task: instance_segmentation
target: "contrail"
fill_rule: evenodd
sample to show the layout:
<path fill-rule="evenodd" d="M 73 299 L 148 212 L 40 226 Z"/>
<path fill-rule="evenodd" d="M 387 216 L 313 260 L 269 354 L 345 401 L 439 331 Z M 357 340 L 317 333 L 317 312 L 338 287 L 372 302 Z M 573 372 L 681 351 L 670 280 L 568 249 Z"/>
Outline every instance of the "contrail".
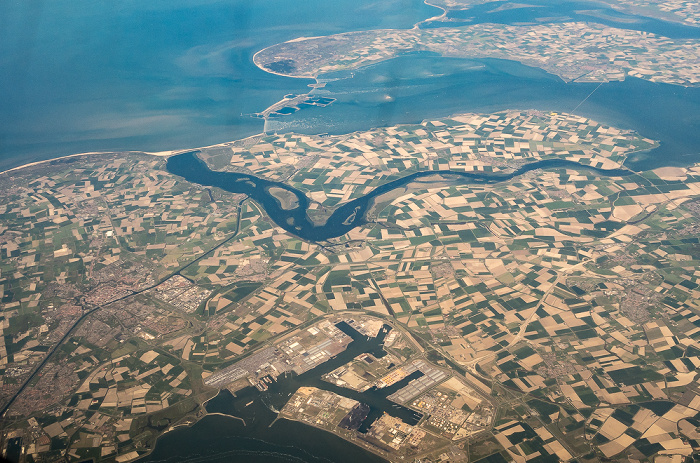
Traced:
<path fill-rule="evenodd" d="M 593 95 L 604 82 L 600 82 L 598 86 L 588 95 L 572 110 L 572 113 L 576 113 L 574 112 L 589 98 Z"/>

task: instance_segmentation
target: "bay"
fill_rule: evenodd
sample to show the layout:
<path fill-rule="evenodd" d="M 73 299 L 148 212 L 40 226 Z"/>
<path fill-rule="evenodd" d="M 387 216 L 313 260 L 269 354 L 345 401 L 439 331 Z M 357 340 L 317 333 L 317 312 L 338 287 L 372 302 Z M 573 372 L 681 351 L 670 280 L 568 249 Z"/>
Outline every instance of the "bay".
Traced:
<path fill-rule="evenodd" d="M 324 108 L 310 107 L 288 116 L 268 122 L 268 128 L 277 132 L 322 133 L 339 134 L 404 123 L 418 123 L 425 119 L 445 117 L 452 114 L 474 112 L 486 113 L 511 109 L 533 109 L 545 111 L 574 112 L 614 127 L 635 130 L 642 136 L 661 141 L 661 146 L 651 152 L 637 153 L 629 158 L 625 165 L 635 170 L 651 169 L 665 165 L 685 166 L 700 161 L 700 88 L 657 83 L 630 77 L 621 82 L 595 83 L 567 83 L 557 76 L 513 61 L 493 59 L 444 58 L 436 54 L 423 52 L 405 55 L 355 71 L 324 76 L 330 80 L 325 88 L 316 94 L 337 99 L 333 104 Z"/>
<path fill-rule="evenodd" d="M 371 463 L 386 461 L 334 435 L 303 424 L 283 420 L 277 421 L 271 428 L 268 422 L 260 427 L 248 427 L 239 420 L 223 415 L 209 415 L 189 428 L 181 428 L 170 432 L 161 437 L 154 452 L 140 461 L 151 463 L 193 463 L 197 462 L 218 463 L 280 463 L 284 462 L 297 463 L 353 463 L 360 461 Z M 230 393 L 223 393 L 222 400 L 230 399 Z"/>
<path fill-rule="evenodd" d="M 440 11 L 417 0 L 393 0 L 385 2 L 341 0 L 330 3 L 317 0 L 295 3 L 290 0 L 260 0 L 253 5 L 245 0 L 189 0 L 140 2 L 129 0 L 110 5 L 96 0 L 58 0 L 50 2 L 0 2 L 0 167 L 0 171 L 29 162 L 81 152 L 134 150 L 157 151 L 211 145 L 262 132 L 263 121 L 250 117 L 289 94 L 307 93 L 311 80 L 288 78 L 265 73 L 252 64 L 252 55 L 262 48 L 293 38 L 379 28 L 408 28 Z M 327 90 L 340 100 L 325 108 L 307 108 L 282 121 L 272 121 L 269 130 L 344 133 L 380 125 L 418 122 L 425 117 L 444 117 L 455 112 L 504 110 L 509 108 L 572 111 L 637 130 L 645 136 L 662 139 L 662 148 L 635 165 L 640 167 L 660 164 L 687 165 L 697 159 L 697 89 L 642 83 L 604 84 L 584 106 L 576 106 L 598 84 L 566 84 L 545 73 L 514 63 L 494 64 L 496 60 L 469 61 L 409 55 L 355 73 L 355 79 L 330 83 Z M 536 2 L 533 8 L 501 9 L 505 2 L 494 2 L 456 13 L 473 23 L 498 22 L 588 20 L 677 37 L 698 37 L 698 28 L 619 13 L 591 2 Z M 683 115 L 680 126 L 673 126 L 673 114 Z M 624 95 L 631 86 L 637 93 Z"/>
<path fill-rule="evenodd" d="M 289 93 L 305 93 L 312 80 L 287 78 L 264 73 L 252 64 L 252 55 L 261 48 L 299 37 L 378 28 L 406 28 L 440 12 L 416 0 L 349 0 L 326 1 L 256 0 L 254 4 L 246 0 L 167 0 L 105 2 L 94 0 L 0 2 L 0 170 L 37 160 L 85 151 L 166 150 L 220 143 L 262 131 L 262 121 L 246 114 L 261 111 Z M 627 163 L 631 168 L 646 169 L 661 165 L 687 165 L 698 160 L 700 104 L 698 89 L 651 83 L 636 79 L 604 84 L 568 84 L 545 72 L 508 61 L 450 59 L 415 53 L 357 71 L 349 78 L 334 80 L 320 94 L 338 98 L 331 106 L 307 108 L 275 121 L 271 130 L 311 133 L 340 133 L 443 117 L 459 112 L 525 109 L 571 111 L 663 141 L 655 152 L 639 154 Z M 241 431 L 242 423 L 223 416 L 210 416 L 189 428 L 175 430 L 163 437 L 149 461 L 340 461 L 380 461 L 364 451 L 332 435 L 300 424 L 282 421 Z M 592 16 L 574 12 L 587 4 L 548 11 L 529 9 L 527 18 L 515 13 L 491 13 L 484 7 L 460 19 L 473 23 L 535 21 L 553 13 L 555 22 Z M 618 15 L 601 6 L 615 26 L 692 38 L 696 32 L 680 26 Z M 316 239 L 342 233 L 334 218 Z M 352 205 L 357 220 L 371 198 L 362 198 L 366 203 Z M 307 225 L 299 220 L 291 229 L 299 235 Z M 352 214 L 342 211 L 337 217 L 341 224 Z M 261 403 L 256 405 L 260 417 L 269 412 Z M 235 399 L 222 395 L 220 400 L 233 406 Z"/>
<path fill-rule="evenodd" d="M 25 2 L 0 2 L 0 171 L 29 162 L 82 152 L 134 150 L 157 151 L 203 146 L 228 141 L 262 132 L 263 122 L 246 114 L 262 111 L 288 93 L 306 93 L 311 80 L 286 78 L 262 72 L 252 62 L 252 54 L 265 47 L 294 38 L 377 28 L 410 28 L 417 22 L 440 11 L 417 0 L 333 0 L 307 0 L 300 2 L 289 0 L 163 0 L 106 2 L 99 0 L 34 0 Z"/>
<path fill-rule="evenodd" d="M 514 24 L 532 24 L 557 23 L 577 21 L 582 22 L 593 22 L 617 28 L 641 31 L 675 39 L 700 38 L 700 27 L 620 12 L 600 3 L 581 1 L 563 1 L 553 2 L 545 0 L 528 0 L 519 5 L 506 1 L 497 1 L 474 6 L 470 8 L 450 11 L 446 14 L 447 22 L 431 21 L 421 24 L 421 28 L 434 28 L 448 26 L 453 27 L 463 25 L 483 23 Z"/>

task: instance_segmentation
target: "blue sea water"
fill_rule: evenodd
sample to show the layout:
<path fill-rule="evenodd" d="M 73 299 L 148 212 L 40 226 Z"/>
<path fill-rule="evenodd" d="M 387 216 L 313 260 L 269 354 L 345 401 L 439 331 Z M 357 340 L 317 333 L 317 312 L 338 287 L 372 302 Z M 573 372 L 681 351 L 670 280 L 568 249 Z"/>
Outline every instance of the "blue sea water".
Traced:
<path fill-rule="evenodd" d="M 244 115 L 261 111 L 287 94 L 306 92 L 311 81 L 279 77 L 261 71 L 252 64 L 252 55 L 262 48 L 294 38 L 376 28 L 405 28 L 440 11 L 417 0 L 305 0 L 301 2 L 293 0 L 124 0 L 109 2 L 100 0 L 0 1 L 0 171 L 35 160 L 82 152 L 106 150 L 137 150 L 156 151 L 201 146 L 228 141 L 263 131 L 263 122 Z"/>
<path fill-rule="evenodd" d="M 408 28 L 440 11 L 417 0 L 350 0 L 297 2 L 290 0 L 166 0 L 105 2 L 97 0 L 37 0 L 26 2 L 0 2 L 0 171 L 29 162 L 80 152 L 134 150 L 155 151 L 192 148 L 233 140 L 263 131 L 263 121 L 250 117 L 289 94 L 305 93 L 312 80 L 288 78 L 265 73 L 252 64 L 252 56 L 257 50 L 293 38 L 376 28 Z M 565 84 L 557 77 L 513 63 L 478 62 L 417 55 L 398 58 L 356 73 L 354 78 L 331 83 L 327 89 L 336 102 L 324 108 L 312 107 L 272 122 L 270 130 L 343 133 L 389 124 L 417 122 L 426 117 L 443 117 L 456 112 L 500 110 L 510 108 L 572 111 L 591 88 L 591 84 Z M 700 109 L 696 90 L 629 81 L 603 85 L 577 112 L 660 139 L 664 146 L 636 167 L 649 167 L 659 163 L 687 164 L 697 160 Z M 537 0 L 543 7 L 497 11 L 502 1 L 450 14 L 472 23 L 487 22 L 598 20 L 619 27 L 658 32 L 677 37 L 698 37 L 700 29 L 617 13 L 593 3 L 554 3 Z M 600 10 L 611 19 L 600 20 L 580 11 L 587 8 Z"/>
<path fill-rule="evenodd" d="M 625 13 L 613 10 L 599 3 L 583 1 L 574 1 L 528 0 L 517 7 L 507 1 L 499 1 L 476 5 L 467 9 L 452 10 L 447 13 L 448 23 L 451 27 L 485 22 L 502 24 L 547 23 L 558 23 L 575 21 L 584 22 L 593 22 L 619 28 L 646 32 L 676 39 L 700 38 L 700 28 L 680 23 L 672 22 Z M 423 28 L 444 27 L 445 22 L 432 21 L 421 24 Z"/>
<path fill-rule="evenodd" d="M 438 118 L 461 112 L 489 112 L 507 109 L 536 109 L 544 111 L 573 112 L 616 127 L 638 131 L 643 136 L 661 141 L 661 146 L 650 153 L 638 153 L 630 157 L 626 166 L 637 170 L 654 168 L 663 165 L 686 165 L 700 161 L 700 88 L 654 83 L 635 78 L 628 78 L 623 82 L 597 83 L 566 83 L 555 75 L 511 61 L 491 59 L 473 60 L 441 57 L 431 53 L 416 53 L 398 57 L 352 73 L 352 77 L 329 82 L 322 95 L 337 98 L 333 104 L 325 108 L 309 108 L 294 114 L 268 123 L 268 127 L 283 132 L 317 133 L 322 132 L 336 134 L 401 123 L 417 123 L 428 118 Z"/>
<path fill-rule="evenodd" d="M 151 151 L 188 148 L 224 142 L 262 131 L 262 121 L 245 115 L 263 110 L 286 94 L 307 92 L 309 80 L 284 78 L 262 72 L 252 64 L 252 55 L 262 48 L 293 38 L 375 28 L 407 28 L 440 12 L 416 0 L 124 0 L 108 2 L 100 0 L 31 0 L 0 2 L 0 171 L 28 162 L 86 151 L 146 150 Z M 457 112 L 536 108 L 544 110 L 572 111 L 639 132 L 663 142 L 661 149 L 634 159 L 633 166 L 643 169 L 663 164 L 686 164 L 697 161 L 700 142 L 700 96 L 697 90 L 630 79 L 601 86 L 580 106 L 581 102 L 598 84 L 567 84 L 543 71 L 497 60 L 458 60 L 418 54 L 398 58 L 354 73 L 354 77 L 331 82 L 325 91 L 337 101 L 324 108 L 310 107 L 275 122 L 277 130 L 341 133 L 444 116 Z M 322 461 L 326 454 L 302 455 L 290 450 L 293 439 L 309 438 L 345 451 L 350 462 L 356 454 L 368 461 L 372 458 L 328 434 L 281 422 L 262 440 L 252 440 L 249 448 L 236 435 L 235 424 L 222 417 L 210 417 L 190 429 L 178 430 L 167 436 L 153 458 L 163 457 L 165 461 L 197 461 L 202 447 L 211 450 L 206 461 Z M 597 18 L 574 11 L 589 4 L 542 9 L 493 11 L 500 3 L 452 16 L 467 23 L 539 21 L 547 14 L 552 22 Z M 617 20 L 603 20 L 616 26 L 661 33 L 676 37 L 698 37 L 696 29 L 617 15 Z M 178 443 L 177 450 L 168 453 L 166 446 Z"/>

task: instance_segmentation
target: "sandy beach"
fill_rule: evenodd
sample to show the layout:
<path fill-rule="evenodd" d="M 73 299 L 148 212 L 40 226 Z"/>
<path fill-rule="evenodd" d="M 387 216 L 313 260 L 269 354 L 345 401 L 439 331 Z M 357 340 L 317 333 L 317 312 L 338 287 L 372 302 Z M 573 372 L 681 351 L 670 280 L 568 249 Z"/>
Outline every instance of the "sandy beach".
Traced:
<path fill-rule="evenodd" d="M 30 167 L 58 160 L 93 155 L 105 155 L 121 153 L 122 154 L 142 154 L 160 157 L 168 157 L 189 151 L 193 151 L 224 146 L 225 146 L 235 142 L 230 140 L 229 142 L 219 143 L 202 147 L 154 152 L 134 151 L 114 152 L 116 151 L 90 152 L 80 153 L 42 160 L 29 163 L 9 169 L 0 172 L 0 175 L 6 174 L 24 169 Z M 240 141 L 250 139 L 264 135 L 264 133 L 260 133 L 234 141 L 236 141 Z"/>
<path fill-rule="evenodd" d="M 100 155 L 113 154 L 116 152 L 85 152 L 48 159 L 29 163 L 20 166 L 5 170 L 0 172 L 0 175 L 6 174 L 24 169 L 30 167 L 58 160 L 93 155 Z M 126 152 L 128 154 L 144 154 L 161 157 L 167 157 L 179 152 L 182 152 L 182 150 L 176 151 L 147 152 L 135 151 Z"/>

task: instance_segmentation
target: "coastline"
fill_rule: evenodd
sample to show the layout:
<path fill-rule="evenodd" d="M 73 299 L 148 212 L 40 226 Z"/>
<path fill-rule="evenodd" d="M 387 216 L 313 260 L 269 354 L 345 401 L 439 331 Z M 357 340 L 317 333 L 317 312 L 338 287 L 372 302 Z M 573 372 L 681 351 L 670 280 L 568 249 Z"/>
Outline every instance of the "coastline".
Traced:
<path fill-rule="evenodd" d="M 134 150 L 124 151 L 102 151 L 86 152 L 67 155 L 31 162 L 4 170 L 0 172 L 0 176 L 9 174 L 28 168 L 59 160 L 96 155 L 127 154 L 143 154 L 162 158 L 166 158 L 189 151 L 200 151 L 205 149 L 225 146 L 262 136 L 268 135 L 265 131 L 233 140 L 204 146 L 181 149 L 152 152 Z M 610 121 L 603 117 L 583 116 L 611 126 L 615 125 L 615 121 Z M 460 112 L 450 114 L 442 117 L 452 117 L 457 115 L 472 114 L 482 114 L 482 111 L 472 111 L 464 113 Z M 511 108 L 494 111 L 499 113 L 503 112 L 520 111 L 523 109 Z M 557 113 L 564 114 L 577 115 L 581 113 L 574 112 L 556 111 Z M 344 133 L 341 135 L 350 135 L 363 131 L 361 130 L 356 130 Z M 357 68 L 362 69 L 375 65 L 378 63 L 373 63 Z M 418 122 L 420 124 L 431 120 L 431 118 L 425 118 Z M 411 123 L 400 123 L 396 126 L 407 125 Z M 635 129 L 625 128 L 627 130 L 637 131 Z M 651 148 L 652 150 L 659 147 L 658 145 Z M 646 151 L 650 150 L 649 148 L 638 151 Z M 628 155 L 636 152 L 632 151 Z"/>
<path fill-rule="evenodd" d="M 144 459 L 152 454 L 155 449 L 159 439 L 171 432 L 183 428 L 190 428 L 199 422 L 208 415 L 218 415 L 242 421 L 245 427 L 246 423 L 242 418 L 217 412 L 213 413 L 207 412 L 205 404 L 217 396 L 220 390 L 215 395 L 203 401 L 198 405 L 205 411 L 203 416 L 172 425 L 167 429 L 157 436 L 155 438 L 153 442 L 153 446 L 144 453 L 135 458 L 127 461 L 134 462 Z"/>
<path fill-rule="evenodd" d="M 252 57 L 252 61 L 255 66 L 261 70 L 267 73 L 280 76 L 285 77 L 300 79 L 308 79 L 315 80 L 317 76 L 311 75 L 295 75 L 285 74 L 269 70 L 260 65 L 256 60 L 259 54 L 271 48 L 278 46 L 280 44 L 274 44 L 256 52 Z M 306 40 L 310 39 L 321 38 L 323 37 L 299 37 L 299 38 L 287 41 L 282 43 L 297 42 Z"/>
<path fill-rule="evenodd" d="M 243 418 L 223 412 L 210 412 L 206 410 L 206 404 L 218 396 L 221 391 L 221 388 L 215 395 L 203 401 L 199 406 L 204 410 L 204 414 L 200 417 L 177 424 L 171 426 L 155 438 L 153 446 L 144 453 L 133 459 L 127 461 L 134 462 L 142 461 L 153 453 L 159 440 L 171 432 L 183 428 L 190 428 L 209 416 L 219 416 L 241 422 L 243 426 L 247 426 L 246 422 Z M 304 425 L 340 438 L 349 443 L 383 459 L 388 463 L 392 462 L 391 455 L 385 453 L 380 449 L 360 440 L 351 438 L 316 425 L 312 423 L 299 420 L 286 416 L 278 412 L 276 418 L 270 423 L 268 427 L 272 427 L 277 421 L 285 420 L 289 422 Z"/>
<path fill-rule="evenodd" d="M 588 72 L 580 76 L 572 77 L 565 75 L 565 70 L 552 69 L 544 66 L 541 62 L 528 58 L 517 59 L 512 57 L 495 56 L 476 54 L 466 56 L 448 55 L 435 51 L 440 57 L 448 59 L 453 58 L 470 60 L 493 59 L 516 62 L 528 67 L 541 70 L 559 78 L 566 83 L 578 82 L 595 83 L 607 83 L 615 81 L 624 81 L 627 75 L 617 79 L 613 79 L 603 76 L 583 81 L 578 80 L 594 71 Z M 325 73 L 319 73 L 317 68 L 316 73 L 298 74 L 287 74 L 274 71 L 266 68 L 258 62 L 257 58 L 260 53 L 283 44 L 315 39 L 324 39 L 332 36 L 337 37 L 345 36 L 362 31 L 347 32 L 318 37 L 302 37 L 266 47 L 253 55 L 252 62 L 257 68 L 269 74 L 296 79 L 306 79 L 315 80 L 318 84 L 319 78 Z M 376 61 L 355 65 L 341 70 L 351 72 L 359 72 L 371 67 L 415 52 L 415 50 L 398 50 L 391 56 L 384 57 Z M 438 6 L 431 4 L 426 0 L 424 4 L 444 10 L 442 14 L 419 22 L 409 29 L 379 29 L 373 32 L 384 31 L 421 31 L 420 25 L 430 21 L 443 21 L 446 17 L 448 11 Z M 692 86 L 684 82 L 683 84 L 673 84 L 688 88 Z M 278 102 L 267 108 L 275 106 Z"/>
<path fill-rule="evenodd" d="M 100 151 L 79 153 L 41 160 L 28 163 L 5 170 L 0 172 L 0 176 L 31 167 L 58 160 L 95 155 L 126 154 L 143 154 L 158 157 L 165 158 L 190 151 L 194 151 L 224 146 L 234 143 L 265 135 L 265 132 L 260 132 L 255 134 L 244 137 L 238 139 L 199 147 L 153 152 L 128 150 L 130 151 Z"/>
<path fill-rule="evenodd" d="M 22 165 L 5 170 L 0 172 L 0 175 L 8 174 L 8 173 L 21 170 L 30 167 L 47 163 L 52 161 L 71 158 L 92 155 L 96 155 L 100 154 L 102 155 L 107 154 L 111 154 L 108 152 L 87 152 L 83 153 L 80 153 L 53 158 L 48 159 L 39 161 L 32 162 Z"/>
<path fill-rule="evenodd" d="M 281 412 L 276 419 L 270 424 L 270 428 L 277 420 L 285 420 L 291 422 L 309 426 L 313 428 L 333 435 L 342 439 L 351 444 L 361 448 L 381 458 L 385 459 L 387 463 L 391 463 L 392 455 L 378 447 L 372 445 L 368 442 L 343 435 L 343 434 L 335 432 L 312 423 L 286 416 L 285 417 Z"/>
<path fill-rule="evenodd" d="M 78 157 L 83 157 L 93 155 L 104 155 L 115 154 L 118 152 L 111 152 L 108 151 L 104 152 L 87 152 L 68 155 L 32 162 L 8 169 L 0 171 L 0 175 L 7 174 L 27 168 L 59 160 L 60 160 Z M 174 151 L 148 152 L 136 151 L 127 151 L 126 154 L 145 154 L 158 157 L 167 157 L 187 150 L 176 150 Z"/>

